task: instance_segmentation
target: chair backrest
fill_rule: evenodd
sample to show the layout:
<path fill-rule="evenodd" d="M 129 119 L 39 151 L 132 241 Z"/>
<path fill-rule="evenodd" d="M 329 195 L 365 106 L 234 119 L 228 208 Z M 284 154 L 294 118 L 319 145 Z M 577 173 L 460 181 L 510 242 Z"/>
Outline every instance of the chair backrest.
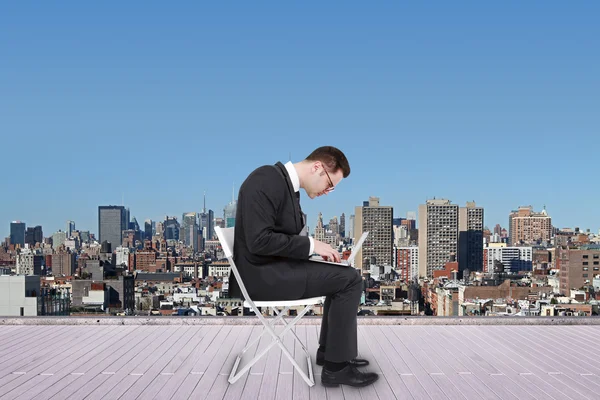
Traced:
<path fill-rule="evenodd" d="M 234 232 L 234 228 L 228 228 L 214 227 L 226 257 L 228 258 L 233 256 Z"/>
<path fill-rule="evenodd" d="M 254 306 L 249 296 L 233 259 L 234 237 L 234 228 L 227 228 L 215 227 L 215 231 L 220 242 L 224 252 L 230 264 L 231 269 L 236 279 L 245 300 L 249 301 Z"/>

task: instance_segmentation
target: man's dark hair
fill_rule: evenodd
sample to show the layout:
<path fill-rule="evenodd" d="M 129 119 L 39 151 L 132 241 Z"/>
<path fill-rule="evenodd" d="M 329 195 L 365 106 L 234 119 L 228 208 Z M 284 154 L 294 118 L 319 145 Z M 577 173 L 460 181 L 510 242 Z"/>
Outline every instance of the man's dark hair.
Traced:
<path fill-rule="evenodd" d="M 305 159 L 309 161 L 319 161 L 323 163 L 329 172 L 335 173 L 341 168 L 344 178 L 346 178 L 350 175 L 350 168 L 348 160 L 342 151 L 332 146 L 324 146 L 316 149 Z"/>

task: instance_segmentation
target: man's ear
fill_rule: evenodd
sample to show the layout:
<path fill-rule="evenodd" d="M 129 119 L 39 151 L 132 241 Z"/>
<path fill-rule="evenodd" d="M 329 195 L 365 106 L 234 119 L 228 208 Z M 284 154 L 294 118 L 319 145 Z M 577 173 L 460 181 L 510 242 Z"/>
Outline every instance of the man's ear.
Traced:
<path fill-rule="evenodd" d="M 312 163 L 311 170 L 313 174 L 317 172 L 320 164 L 319 165 L 319 161 L 315 161 Z"/>

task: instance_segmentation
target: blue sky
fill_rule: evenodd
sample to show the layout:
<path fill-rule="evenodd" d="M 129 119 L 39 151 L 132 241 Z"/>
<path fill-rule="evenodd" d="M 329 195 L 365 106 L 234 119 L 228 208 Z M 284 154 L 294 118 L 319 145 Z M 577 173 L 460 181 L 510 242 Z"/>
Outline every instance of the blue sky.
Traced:
<path fill-rule="evenodd" d="M 499 3 L 457 2 L 338 2 L 334 3 L 280 2 L 209 3 L 191 2 L 86 2 L 34 3 L 26 1 L 0 4 L 0 163 L 4 176 L 0 200 L 0 237 L 8 236 L 10 220 L 24 220 L 28 226 L 41 224 L 46 235 L 65 227 L 65 220 L 76 220 L 77 228 L 97 232 L 97 205 L 121 204 L 122 198 L 138 221 L 202 210 L 202 192 L 207 191 L 207 205 L 218 215 L 249 172 L 260 165 L 303 158 L 320 144 L 340 147 L 351 161 L 352 173 L 331 196 L 310 201 L 304 194 L 302 203 L 312 229 L 319 211 L 328 219 L 343 212 L 347 215 L 371 195 L 381 197 L 381 205 L 393 205 L 395 216 L 404 216 L 430 197 L 447 198 L 460 205 L 472 200 L 485 208 L 485 225 L 506 224 L 509 211 L 523 204 L 541 210 L 544 204 L 558 227 L 600 228 L 600 216 L 595 210 L 600 189 L 595 181 L 600 117 L 599 3 L 595 2 L 505 2 Z"/>

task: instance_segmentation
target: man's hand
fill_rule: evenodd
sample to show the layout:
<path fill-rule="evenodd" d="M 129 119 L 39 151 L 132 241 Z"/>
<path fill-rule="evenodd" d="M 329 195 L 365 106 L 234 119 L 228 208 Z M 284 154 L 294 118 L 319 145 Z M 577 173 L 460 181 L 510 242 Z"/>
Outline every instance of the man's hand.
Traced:
<path fill-rule="evenodd" d="M 314 252 L 322 256 L 327 257 L 328 261 L 340 262 L 340 256 L 338 252 L 334 249 L 327 243 L 318 240 L 314 240 Z"/>

